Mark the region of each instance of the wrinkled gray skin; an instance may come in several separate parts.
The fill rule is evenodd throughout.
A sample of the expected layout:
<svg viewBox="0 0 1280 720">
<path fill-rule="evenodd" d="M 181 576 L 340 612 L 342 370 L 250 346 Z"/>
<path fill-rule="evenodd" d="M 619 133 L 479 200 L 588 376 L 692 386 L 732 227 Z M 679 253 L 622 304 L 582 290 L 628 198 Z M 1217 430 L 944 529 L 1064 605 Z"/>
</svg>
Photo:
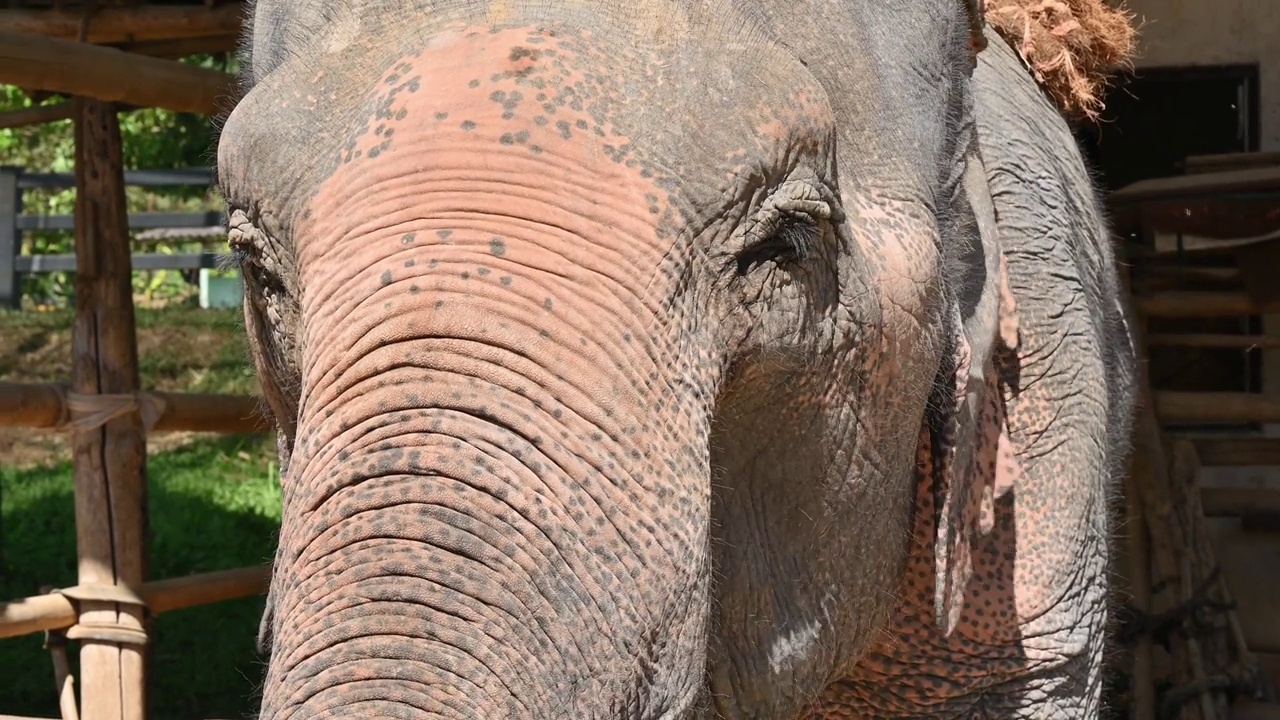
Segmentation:
<svg viewBox="0 0 1280 720">
<path fill-rule="evenodd" d="M 1011 52 L 993 36 L 971 81 L 970 18 L 961 0 L 593 3 L 259 0 L 245 54 L 248 93 L 225 122 L 218 173 L 231 210 L 231 245 L 246 274 L 246 322 L 265 394 L 280 428 L 285 512 L 263 633 L 271 649 L 261 717 L 534 718 L 1095 717 L 1107 610 L 1108 499 L 1128 434 L 1132 356 L 1099 207 L 1067 128 Z M 1017 355 L 1001 344 L 1001 252 L 1017 308 Z M 1004 429 L 1021 474 L 1010 488 L 990 440 Z M 938 507 L 968 507 L 992 487 L 1001 488 L 986 522 Z M 1006 397 L 1007 429 L 981 409 Z M 972 579 L 956 568 L 971 549 Z"/>
</svg>

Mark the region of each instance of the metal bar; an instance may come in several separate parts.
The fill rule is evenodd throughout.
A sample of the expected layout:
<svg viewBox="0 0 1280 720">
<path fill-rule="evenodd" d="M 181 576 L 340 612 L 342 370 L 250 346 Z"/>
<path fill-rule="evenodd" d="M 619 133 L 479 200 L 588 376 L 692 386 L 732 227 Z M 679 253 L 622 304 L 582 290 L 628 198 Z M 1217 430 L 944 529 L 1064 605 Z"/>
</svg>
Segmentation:
<svg viewBox="0 0 1280 720">
<path fill-rule="evenodd" d="M 21 201 L 19 188 L 20 168 L 9 166 L 0 166 L 0 307 L 20 308 L 22 294 L 19 273 L 16 260 L 21 252 L 21 232 L 16 224 Z"/>
<path fill-rule="evenodd" d="M 125 171 L 125 185 L 143 187 L 212 185 L 214 178 L 213 168 L 205 167 Z M 30 173 L 22 172 L 19 177 L 19 187 L 24 189 L 43 188 L 74 188 L 74 173 Z"/>
<path fill-rule="evenodd" d="M 220 211 L 207 211 L 202 213 L 171 213 L 149 212 L 132 213 L 127 216 L 130 229 L 208 227 L 225 224 L 225 214 Z M 72 230 L 76 227 L 74 215 L 39 215 L 17 214 L 16 227 L 20 230 Z"/>
<path fill-rule="evenodd" d="M 166 269 L 183 270 L 220 268 L 221 255 L 206 251 L 205 253 L 174 254 L 148 253 L 131 255 L 132 270 L 155 270 Z M 21 256 L 15 259 L 17 272 L 23 274 L 32 274 L 56 272 L 75 272 L 77 268 L 75 255 L 69 254 L 49 255 Z"/>
</svg>

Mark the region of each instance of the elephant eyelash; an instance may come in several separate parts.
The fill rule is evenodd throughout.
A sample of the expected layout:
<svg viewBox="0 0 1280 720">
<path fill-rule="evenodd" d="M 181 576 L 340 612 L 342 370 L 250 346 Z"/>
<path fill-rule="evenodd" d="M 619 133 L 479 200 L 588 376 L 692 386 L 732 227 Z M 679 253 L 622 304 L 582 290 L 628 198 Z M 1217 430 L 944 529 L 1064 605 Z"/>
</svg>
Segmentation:
<svg viewBox="0 0 1280 720">
<path fill-rule="evenodd" d="M 777 216 L 768 231 L 762 234 L 763 240 L 750 244 L 736 256 L 737 272 L 738 276 L 745 276 L 755 268 L 769 261 L 779 264 L 790 262 L 803 262 L 813 256 L 817 243 L 819 227 L 817 220 L 808 214 L 796 212 L 787 212 Z"/>
</svg>

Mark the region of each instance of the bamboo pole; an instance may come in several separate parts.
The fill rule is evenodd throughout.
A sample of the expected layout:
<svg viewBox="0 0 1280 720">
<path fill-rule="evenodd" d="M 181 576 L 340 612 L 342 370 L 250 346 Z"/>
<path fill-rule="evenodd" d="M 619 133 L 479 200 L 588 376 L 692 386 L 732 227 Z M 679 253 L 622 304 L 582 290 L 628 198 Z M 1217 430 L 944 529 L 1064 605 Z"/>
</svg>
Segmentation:
<svg viewBox="0 0 1280 720">
<path fill-rule="evenodd" d="M 77 98 L 76 143 L 76 311 L 73 332 L 73 389 L 80 394 L 136 393 L 139 383 L 120 131 L 114 105 L 87 98 Z M 141 585 L 147 571 L 145 441 L 139 412 L 134 411 L 73 435 L 78 571 L 80 585 Z M 81 705 L 84 720 L 144 720 L 145 682 L 143 647 L 101 639 L 105 632 L 80 634 Z M 119 603 L 96 601 L 82 603 L 79 626 L 144 630 L 142 608 Z"/>
<path fill-rule="evenodd" d="M 101 7 L 88 19 L 86 36 L 81 41 L 93 44 L 112 44 L 214 37 L 231 39 L 232 44 L 240 36 L 244 5 L 240 2 L 225 2 L 213 7 L 199 6 L 169 6 Z M 0 9 L 0 31 L 26 33 L 68 40 L 78 40 L 84 15 L 79 11 Z"/>
<path fill-rule="evenodd" d="M 30 89 L 56 92 L 145 107 L 159 107 L 174 111 L 211 115 L 230 109 L 235 81 L 230 74 L 178 62 L 122 52 L 115 49 L 36 35 L 0 31 L 0 82 Z"/>
<path fill-rule="evenodd" d="M 148 432 L 186 431 L 190 432 L 253 433 L 269 431 L 272 425 L 262 414 L 263 403 L 258 397 L 209 394 L 177 393 L 150 391 L 142 394 L 144 404 L 149 403 L 160 410 Z M 65 386 L 49 383 L 16 383 L 0 382 L 0 426 L 10 426 L 57 430 L 68 415 Z"/>
<path fill-rule="evenodd" d="M 264 594 L 268 587 L 271 569 L 270 564 L 250 567 L 205 573 L 144 583 L 138 590 L 138 595 L 145 602 L 150 615 L 229 600 Z M 72 626 L 77 620 L 75 603 L 66 596 L 56 593 L 30 597 L 0 604 L 0 639 L 20 636 L 42 631 L 59 630 Z"/>
</svg>

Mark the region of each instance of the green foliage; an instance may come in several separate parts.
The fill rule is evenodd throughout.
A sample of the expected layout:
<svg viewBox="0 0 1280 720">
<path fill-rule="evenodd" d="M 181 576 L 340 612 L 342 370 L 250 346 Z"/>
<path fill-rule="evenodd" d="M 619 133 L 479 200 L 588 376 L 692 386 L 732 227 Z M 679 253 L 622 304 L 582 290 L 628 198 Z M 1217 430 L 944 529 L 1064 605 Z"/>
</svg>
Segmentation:
<svg viewBox="0 0 1280 720">
<path fill-rule="evenodd" d="M 210 117 L 145 108 L 120 113 L 123 161 L 126 169 L 168 169 L 214 165 L 216 129 Z M 0 165 L 17 165 L 31 172 L 74 172 L 74 122 L 65 120 L 38 125 L 0 130 Z M 126 192 L 129 212 L 186 212 L 216 209 L 222 205 L 221 199 L 211 187 L 180 187 L 146 188 L 129 187 Z M 134 272 L 134 290 L 143 304 L 179 301 L 193 302 L 195 288 L 181 272 L 168 270 Z M 73 294 L 73 280 L 65 272 L 24 276 L 22 289 L 30 305 L 64 307 Z M 66 215 L 74 213 L 73 189 L 24 191 L 23 213 L 42 215 Z M 32 231 L 24 234 L 23 254 L 63 254 L 75 252 L 73 234 L 67 231 Z M 0 111 L 18 110 L 38 105 L 16 87 L 0 84 Z M 197 252 L 207 248 L 200 242 L 159 242 L 143 247 L 135 242 L 135 252 Z M 234 72 L 234 58 L 205 55 L 184 59 L 187 63 Z M 44 101 L 45 105 L 65 101 L 62 97 Z"/>
<path fill-rule="evenodd" d="M 158 579 L 269 562 L 274 550 L 280 515 L 279 483 L 273 436 L 222 436 L 163 434 L 149 438 L 148 476 L 151 577 Z M 156 618 L 151 655 L 150 717 L 165 720 L 251 717 L 264 663 L 253 646 L 264 600 L 248 598 L 166 613 Z M 67 438 L 11 429 L 0 455 L 0 601 L 37 594 L 42 585 L 70 586 L 76 579 L 73 482 Z M 158 390 L 248 394 L 258 392 L 239 311 L 140 308 L 136 315 L 142 386 Z M 20 382 L 65 381 L 70 374 L 72 312 L 0 312 L 0 380 Z M 40 635 L 0 640 L 0 712 L 39 717 L 58 717 L 51 662 Z"/>
<path fill-rule="evenodd" d="M 229 436 L 192 443 L 175 451 L 153 454 L 148 460 L 152 576 L 159 579 L 270 562 L 280 518 L 280 497 L 270 438 Z M 250 717 L 254 708 L 254 694 L 261 681 L 263 662 L 254 649 L 256 628 L 263 609 L 263 598 L 255 597 L 175 611 L 157 617 L 150 653 L 152 679 L 149 716 L 162 720 L 184 720 L 201 717 Z M 3 529 L 0 591 L 6 599 L 38 594 L 41 584 L 65 587 L 75 584 L 75 530 L 72 467 L 66 461 L 54 467 L 16 470 L 0 466 L 0 525 Z M 58 717 L 51 662 L 37 635 L 0 641 L 0 708 L 9 713 L 48 717 Z M 73 672 L 78 672 L 72 651 Z"/>
</svg>

